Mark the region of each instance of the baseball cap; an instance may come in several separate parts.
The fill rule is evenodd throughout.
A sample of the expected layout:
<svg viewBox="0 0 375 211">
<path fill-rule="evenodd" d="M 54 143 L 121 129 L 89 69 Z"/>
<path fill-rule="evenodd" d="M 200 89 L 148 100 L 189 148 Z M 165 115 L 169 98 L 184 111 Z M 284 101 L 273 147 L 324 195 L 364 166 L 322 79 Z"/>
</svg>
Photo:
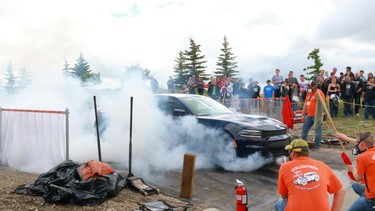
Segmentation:
<svg viewBox="0 0 375 211">
<path fill-rule="evenodd" d="M 317 82 L 314 80 L 313 79 L 310 83 L 310 87 L 311 86 L 317 85 Z"/>
<path fill-rule="evenodd" d="M 308 144 L 305 140 L 301 139 L 296 139 L 292 141 L 289 145 L 285 146 L 285 150 L 287 150 L 302 153 L 300 152 L 304 153 L 308 152 Z"/>
</svg>

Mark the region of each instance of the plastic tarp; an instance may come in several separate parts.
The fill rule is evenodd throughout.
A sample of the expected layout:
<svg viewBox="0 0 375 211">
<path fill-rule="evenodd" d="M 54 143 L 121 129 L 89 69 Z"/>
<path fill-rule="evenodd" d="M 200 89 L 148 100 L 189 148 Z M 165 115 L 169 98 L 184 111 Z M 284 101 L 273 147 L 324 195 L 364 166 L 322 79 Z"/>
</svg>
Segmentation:
<svg viewBox="0 0 375 211">
<path fill-rule="evenodd" d="M 71 203 L 79 205 L 97 205 L 102 203 L 108 198 L 116 196 L 126 185 L 126 179 L 116 172 L 109 174 L 101 175 L 96 178 L 90 178 L 84 181 L 79 174 L 79 170 L 82 165 L 76 162 L 68 160 L 40 175 L 35 182 L 18 186 L 14 192 L 20 194 L 25 194 L 41 196 L 44 198 L 47 203 L 51 203 L 64 204 Z"/>
<path fill-rule="evenodd" d="M 186 211 L 192 207 L 192 206 L 189 205 L 185 206 L 177 206 L 179 207 L 173 206 L 162 200 L 158 200 L 160 201 L 155 201 L 151 202 L 141 203 L 139 209 L 141 211 Z"/>
</svg>

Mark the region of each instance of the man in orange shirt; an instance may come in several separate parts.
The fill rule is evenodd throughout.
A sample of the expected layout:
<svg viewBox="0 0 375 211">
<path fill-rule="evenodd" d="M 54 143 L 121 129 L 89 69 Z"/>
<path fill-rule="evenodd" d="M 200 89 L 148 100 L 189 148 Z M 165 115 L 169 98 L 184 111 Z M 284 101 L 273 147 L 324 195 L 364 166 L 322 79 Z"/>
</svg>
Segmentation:
<svg viewBox="0 0 375 211">
<path fill-rule="evenodd" d="M 367 132 L 358 134 L 356 141 L 356 144 L 353 149 L 353 154 L 355 155 L 359 154 L 356 160 L 357 168 L 353 165 L 347 165 L 348 171 L 353 173 L 353 175 L 356 181 L 364 181 L 364 186 L 360 183 L 353 183 L 352 186 L 354 191 L 360 196 L 351 206 L 348 210 L 375 210 L 375 153 L 374 142 L 375 144 L 374 136 L 369 132 Z M 335 135 L 338 138 L 345 141 L 345 140 L 353 143 L 353 139 L 349 138 L 345 135 L 337 132 Z"/>
<path fill-rule="evenodd" d="M 314 124 L 315 113 L 316 109 L 316 105 L 319 95 L 321 96 L 324 101 L 324 93 L 320 90 L 317 87 L 317 82 L 313 80 L 310 84 L 310 89 L 307 94 L 305 100 L 302 113 L 302 120 L 304 123 L 302 127 L 302 139 L 306 140 L 307 141 L 308 136 L 308 132 Z M 320 146 L 322 138 L 322 124 L 320 123 L 321 124 L 315 126 L 315 133 L 314 148 L 311 150 L 316 150 L 320 148 Z"/>
<path fill-rule="evenodd" d="M 339 179 L 331 169 L 327 165 L 320 161 L 312 159 L 308 157 L 308 143 L 304 140 L 300 139 L 296 139 L 284 148 L 290 152 L 289 157 L 291 161 L 282 164 L 279 171 L 278 180 L 278 193 L 282 196 L 275 205 L 275 210 L 283 210 L 324 211 L 328 210 L 337 211 L 341 209 L 345 195 L 345 192 L 342 184 Z M 331 208 L 327 194 L 334 194 L 332 206 Z"/>
</svg>

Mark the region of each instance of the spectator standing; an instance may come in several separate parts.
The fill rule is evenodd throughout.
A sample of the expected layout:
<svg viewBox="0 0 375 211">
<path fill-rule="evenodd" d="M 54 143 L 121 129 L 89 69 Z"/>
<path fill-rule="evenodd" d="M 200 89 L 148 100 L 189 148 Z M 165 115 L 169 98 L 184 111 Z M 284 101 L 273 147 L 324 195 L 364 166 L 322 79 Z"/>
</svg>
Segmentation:
<svg viewBox="0 0 375 211">
<path fill-rule="evenodd" d="M 360 70 L 359 75 L 360 73 L 360 78 L 361 78 L 363 82 L 367 81 L 366 77 L 364 75 L 364 70 Z"/>
<path fill-rule="evenodd" d="M 328 86 L 326 82 L 323 77 L 320 77 L 318 80 L 318 89 L 320 89 L 324 94 L 324 99 L 326 98 Z"/>
<path fill-rule="evenodd" d="M 282 76 L 280 75 L 280 71 L 281 70 L 277 69 L 275 71 L 276 74 L 272 77 L 272 83 L 274 87 L 275 92 L 274 95 L 275 98 L 280 98 L 281 96 L 281 85 L 284 80 Z"/>
<path fill-rule="evenodd" d="M 360 75 L 357 71 L 354 75 L 353 82 L 355 84 L 355 88 L 354 103 L 354 112 L 356 116 L 359 116 L 359 110 L 361 106 L 361 100 L 363 88 L 363 82 L 361 78 L 360 79 Z"/>
<path fill-rule="evenodd" d="M 174 79 L 173 81 L 172 76 L 169 76 L 169 80 L 167 82 L 168 92 L 170 93 L 174 93 Z"/>
<path fill-rule="evenodd" d="M 334 74 L 337 79 L 336 73 L 337 75 L 337 67 L 334 67 L 332 70 L 332 71 Z"/>
<path fill-rule="evenodd" d="M 343 112 L 345 117 L 348 116 L 352 116 L 353 114 L 353 101 L 355 94 L 355 85 L 351 80 L 350 74 L 346 74 L 348 75 L 345 75 L 345 79 L 344 83 L 342 83 L 340 88 L 341 90 L 341 98 L 343 99 L 344 107 L 344 112 Z"/>
<path fill-rule="evenodd" d="M 349 75 L 352 80 L 353 80 L 354 76 L 353 72 L 351 71 L 351 67 L 349 66 L 346 67 L 346 71 L 345 75 Z"/>
<path fill-rule="evenodd" d="M 338 83 L 341 84 L 345 82 L 345 76 L 343 72 L 340 72 L 339 80 Z"/>
<path fill-rule="evenodd" d="M 223 100 L 225 106 L 229 108 L 230 106 L 230 100 L 232 96 L 233 89 L 233 85 L 230 80 L 230 78 L 226 78 L 226 76 L 223 80 L 223 86 L 222 86 L 220 91 L 221 95 L 221 99 Z"/>
<path fill-rule="evenodd" d="M 205 83 L 204 84 L 203 78 L 204 77 L 200 76 L 198 78 L 197 84 L 196 82 L 197 86 L 197 90 L 199 95 L 203 95 Z"/>
<path fill-rule="evenodd" d="M 213 99 L 218 100 L 220 96 L 220 88 L 218 84 L 217 83 L 217 79 L 214 77 L 211 78 L 211 83 L 209 85 L 207 92 L 208 96 L 212 98 Z"/>
<path fill-rule="evenodd" d="M 302 130 L 302 139 L 306 140 L 307 142 L 308 138 L 308 132 L 314 124 L 315 118 L 316 106 L 319 95 L 323 100 L 324 98 L 324 93 L 320 90 L 317 87 L 317 82 L 315 81 L 311 81 L 310 85 L 311 91 L 308 92 L 306 96 L 305 102 L 303 107 L 302 116 L 303 123 Z M 318 150 L 320 147 L 321 142 L 322 138 L 322 124 L 321 121 L 319 125 L 315 125 L 315 131 L 314 148 L 311 150 Z"/>
<path fill-rule="evenodd" d="M 157 93 L 158 91 L 158 82 L 152 75 L 150 78 L 150 82 L 151 88 L 153 93 Z"/>
<path fill-rule="evenodd" d="M 239 110 L 239 90 L 241 86 L 240 80 L 236 78 L 234 78 L 233 81 L 233 85 L 232 100 L 232 104 L 233 108 L 237 110 L 238 108 Z"/>
<path fill-rule="evenodd" d="M 180 91 L 182 94 L 186 94 L 190 91 L 189 90 L 187 86 L 188 85 L 183 84 L 185 85 L 182 85 L 182 87 Z"/>
<path fill-rule="evenodd" d="M 307 89 L 308 83 L 305 79 L 304 75 L 300 75 L 300 83 L 299 81 L 300 94 L 302 101 L 302 103 L 305 99 L 307 93 Z"/>
<path fill-rule="evenodd" d="M 281 90 L 281 96 L 285 98 L 287 95 L 290 99 L 290 93 L 291 93 L 289 85 L 288 87 L 288 82 L 286 80 L 282 83 Z"/>
<path fill-rule="evenodd" d="M 299 94 L 300 90 L 298 82 L 294 83 L 290 88 L 291 94 L 290 93 L 290 98 L 292 101 L 292 109 L 295 110 L 297 109 L 297 106 L 300 101 L 300 96 Z"/>
<path fill-rule="evenodd" d="M 252 98 L 254 90 L 252 86 L 253 86 L 253 79 L 251 78 L 249 78 L 249 83 L 247 87 L 248 93 L 249 98 Z"/>
<path fill-rule="evenodd" d="M 193 74 L 189 79 L 188 84 L 189 94 L 196 94 L 196 93 L 195 89 L 197 85 L 196 82 L 195 77 Z"/>
<path fill-rule="evenodd" d="M 251 94 L 250 97 L 251 104 L 253 108 L 257 109 L 258 113 L 259 112 L 260 104 L 260 92 L 261 88 L 258 84 L 258 81 L 253 81 L 249 87 L 249 94 Z"/>
<path fill-rule="evenodd" d="M 375 202 L 375 161 L 374 156 L 375 158 L 374 136 L 369 132 L 357 134 L 356 145 L 353 149 L 353 154 L 358 156 L 356 159 L 357 168 L 353 165 L 347 165 L 348 172 L 352 172 L 354 179 L 358 182 L 364 181 L 364 186 L 360 183 L 353 183 L 352 185 L 353 189 L 360 197 L 349 207 L 348 211 L 361 210 L 374 210 Z M 351 141 L 351 138 L 349 138 L 345 135 L 337 132 L 336 137 L 343 140 Z"/>
<path fill-rule="evenodd" d="M 331 117 L 337 117 L 338 113 L 339 103 L 340 84 L 337 84 L 337 80 L 335 76 L 334 78 L 333 76 L 332 81 L 328 86 L 328 90 L 327 93 L 329 97 L 329 101 L 330 113 Z"/>
<path fill-rule="evenodd" d="M 374 77 L 375 76 L 371 73 L 373 72 L 370 72 L 368 73 L 367 82 L 370 77 Z"/>
<path fill-rule="evenodd" d="M 289 71 L 288 78 L 286 80 L 288 84 L 289 87 L 293 85 L 294 83 L 298 83 L 298 81 L 293 75 L 293 71 Z"/>
<path fill-rule="evenodd" d="M 369 115 L 372 115 L 372 119 L 375 120 L 375 79 L 374 77 L 370 77 L 369 79 L 368 77 L 368 81 L 364 87 L 363 95 L 363 99 L 365 107 L 365 110 L 364 117 L 367 121 L 369 119 Z"/>
<path fill-rule="evenodd" d="M 319 82 L 321 78 L 325 79 L 324 78 L 325 71 L 324 70 L 320 70 L 320 71 L 316 79 L 316 81 L 318 81 Z"/>
<path fill-rule="evenodd" d="M 269 80 L 266 81 L 267 84 L 263 89 L 264 98 L 263 103 L 264 101 L 264 107 L 266 111 L 267 116 L 270 116 L 273 106 L 272 104 L 272 100 L 274 97 L 274 86 L 271 85 L 271 81 Z"/>
<path fill-rule="evenodd" d="M 249 92 L 244 83 L 242 82 L 240 82 L 239 95 L 240 107 L 240 111 L 243 113 L 249 113 L 249 99 L 250 97 Z"/>
<path fill-rule="evenodd" d="M 278 192 L 281 197 L 275 205 L 276 211 L 293 210 L 314 211 L 329 210 L 338 211 L 341 209 L 345 196 L 345 192 L 342 184 L 336 174 L 327 165 L 320 161 L 308 157 L 309 152 L 308 148 L 308 144 L 305 140 L 299 139 L 296 139 L 284 148 L 289 151 L 289 161 L 281 165 L 278 176 Z M 333 198 L 332 207 L 331 207 L 327 193 L 333 194 Z"/>
<path fill-rule="evenodd" d="M 328 86 L 331 82 L 332 84 L 332 78 L 336 78 L 336 80 L 337 78 L 336 83 L 338 83 L 338 77 L 336 77 L 334 72 L 331 72 L 329 77 L 325 80 Z"/>
</svg>

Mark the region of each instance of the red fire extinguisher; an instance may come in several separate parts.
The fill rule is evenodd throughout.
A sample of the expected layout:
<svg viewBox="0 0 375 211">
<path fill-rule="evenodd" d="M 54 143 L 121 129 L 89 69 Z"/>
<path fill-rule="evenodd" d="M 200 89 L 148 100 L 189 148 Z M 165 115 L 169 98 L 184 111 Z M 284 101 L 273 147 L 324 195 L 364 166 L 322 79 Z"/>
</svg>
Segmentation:
<svg viewBox="0 0 375 211">
<path fill-rule="evenodd" d="M 236 180 L 237 184 L 235 187 L 236 195 L 236 211 L 248 211 L 248 200 L 247 191 L 242 181 L 238 180 Z"/>
</svg>

